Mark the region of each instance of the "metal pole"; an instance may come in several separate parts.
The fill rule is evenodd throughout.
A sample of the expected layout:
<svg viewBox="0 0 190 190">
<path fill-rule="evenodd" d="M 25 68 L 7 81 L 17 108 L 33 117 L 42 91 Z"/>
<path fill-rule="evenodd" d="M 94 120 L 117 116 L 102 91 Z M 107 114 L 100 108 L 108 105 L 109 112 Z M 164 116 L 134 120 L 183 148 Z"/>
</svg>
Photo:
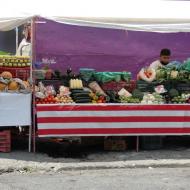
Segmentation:
<svg viewBox="0 0 190 190">
<path fill-rule="evenodd" d="M 18 45 L 18 27 L 15 28 L 16 36 L 16 51 L 17 53 Z"/>
<path fill-rule="evenodd" d="M 137 136 L 136 139 L 136 152 L 139 152 L 139 136 Z"/>
<path fill-rule="evenodd" d="M 33 90 L 32 90 L 31 95 L 31 116 L 32 120 L 31 121 L 31 125 L 29 127 L 29 137 L 28 141 L 29 141 L 28 145 L 28 149 L 30 153 L 31 151 L 32 139 L 32 135 L 33 121 Z M 33 62 L 32 53 L 32 48 L 31 49 L 30 62 L 30 77 L 29 79 L 32 85 L 32 87 L 33 89 L 32 74 L 32 60 Z M 32 38 L 31 40 L 31 47 L 32 47 Z"/>
<path fill-rule="evenodd" d="M 31 47 L 32 45 L 31 50 L 31 72 L 30 70 L 31 74 L 31 78 L 33 90 L 32 97 L 32 111 L 33 115 L 32 119 L 33 123 L 32 121 L 33 127 L 33 151 L 35 154 L 36 150 L 36 128 L 35 130 L 36 124 L 36 119 L 35 121 L 36 113 L 35 98 L 34 94 L 35 90 L 35 82 L 36 84 L 35 78 L 32 71 L 33 71 L 35 59 L 35 23 L 36 17 L 33 17 L 31 21 Z"/>
<path fill-rule="evenodd" d="M 31 152 L 31 143 L 32 129 L 32 125 L 30 125 L 29 128 L 29 140 L 28 147 L 28 151 Z"/>
</svg>

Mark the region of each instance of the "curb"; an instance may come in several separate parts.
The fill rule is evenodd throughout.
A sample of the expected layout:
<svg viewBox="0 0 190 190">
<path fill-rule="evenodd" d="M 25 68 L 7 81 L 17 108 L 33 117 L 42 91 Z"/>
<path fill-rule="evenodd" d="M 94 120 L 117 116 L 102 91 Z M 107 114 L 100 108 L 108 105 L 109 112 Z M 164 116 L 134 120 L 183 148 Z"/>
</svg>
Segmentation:
<svg viewBox="0 0 190 190">
<path fill-rule="evenodd" d="M 37 162 L 29 163 L 24 163 L 20 168 L 19 166 L 20 164 L 15 165 L 10 165 L 10 164 L 6 167 L 0 167 L 0 175 L 7 173 L 18 172 L 22 173 L 43 172 L 58 172 L 83 170 L 91 170 L 120 169 L 130 169 L 145 168 L 149 169 L 158 168 L 173 168 L 186 167 L 190 167 L 190 159 L 180 160 L 169 160 L 165 159 L 167 160 L 148 160 L 128 161 L 124 161 L 104 162 L 95 162 L 65 163 L 45 163 L 47 162 L 41 163 L 35 163 Z"/>
</svg>

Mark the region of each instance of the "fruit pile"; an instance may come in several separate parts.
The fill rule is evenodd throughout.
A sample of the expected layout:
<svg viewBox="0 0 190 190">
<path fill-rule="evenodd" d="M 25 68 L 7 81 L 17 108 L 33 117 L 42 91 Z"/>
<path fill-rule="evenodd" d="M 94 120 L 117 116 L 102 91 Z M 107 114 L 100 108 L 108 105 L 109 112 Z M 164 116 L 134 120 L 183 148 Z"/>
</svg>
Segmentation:
<svg viewBox="0 0 190 190">
<path fill-rule="evenodd" d="M 155 92 L 151 94 L 149 93 L 148 93 L 143 96 L 143 100 L 140 102 L 143 104 L 164 104 L 165 102 L 162 96 L 162 95 L 159 94 Z"/>
<path fill-rule="evenodd" d="M 44 98 L 36 98 L 36 104 L 53 104 L 57 103 L 57 100 L 54 96 L 50 95 L 48 97 Z"/>
<path fill-rule="evenodd" d="M 60 96 L 59 94 L 55 97 L 56 103 L 64 103 L 65 104 L 74 103 L 73 99 L 69 96 L 63 95 L 65 96 Z"/>
<path fill-rule="evenodd" d="M 18 78 L 13 78 L 12 74 L 10 72 L 6 71 L 5 71 L 0 74 L 0 93 L 1 91 L 4 92 L 16 92 L 27 93 L 31 91 L 30 85 L 28 81 L 24 81 Z"/>
<path fill-rule="evenodd" d="M 181 96 L 178 96 L 171 99 L 171 101 L 172 103 L 177 104 L 182 104 L 186 103 L 187 99 Z"/>
<path fill-rule="evenodd" d="M 137 98 L 135 98 L 131 96 L 131 97 L 122 96 L 118 97 L 120 98 L 120 102 L 123 103 L 140 103 L 140 100 Z"/>
<path fill-rule="evenodd" d="M 30 59 L 29 57 L 25 57 L 21 56 L 22 57 L 16 56 L 0 56 L 0 67 L 28 67 L 32 64 L 30 64 Z"/>
<path fill-rule="evenodd" d="M 90 93 L 90 97 L 92 98 L 92 103 L 106 103 L 107 101 L 107 100 L 106 96 L 101 95 L 97 93 Z"/>
</svg>

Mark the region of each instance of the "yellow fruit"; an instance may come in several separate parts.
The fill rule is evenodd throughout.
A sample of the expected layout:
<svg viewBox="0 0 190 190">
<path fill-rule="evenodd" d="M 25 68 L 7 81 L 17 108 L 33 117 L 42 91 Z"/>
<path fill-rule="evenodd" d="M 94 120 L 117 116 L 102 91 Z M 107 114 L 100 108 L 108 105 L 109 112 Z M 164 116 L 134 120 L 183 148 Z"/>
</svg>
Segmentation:
<svg viewBox="0 0 190 190">
<path fill-rule="evenodd" d="M 0 83 L 0 91 L 4 91 L 6 87 L 6 84 L 2 83 Z"/>
<path fill-rule="evenodd" d="M 96 101 L 99 99 L 97 98 L 99 97 L 95 96 L 92 98 Z"/>
<path fill-rule="evenodd" d="M 13 81 L 11 81 L 8 85 L 8 90 L 18 90 L 19 86 L 17 82 Z"/>
<path fill-rule="evenodd" d="M 12 78 L 12 74 L 10 72 L 6 71 L 5 71 L 1 73 L 1 77 L 3 77 L 5 79 L 11 79 Z"/>
</svg>

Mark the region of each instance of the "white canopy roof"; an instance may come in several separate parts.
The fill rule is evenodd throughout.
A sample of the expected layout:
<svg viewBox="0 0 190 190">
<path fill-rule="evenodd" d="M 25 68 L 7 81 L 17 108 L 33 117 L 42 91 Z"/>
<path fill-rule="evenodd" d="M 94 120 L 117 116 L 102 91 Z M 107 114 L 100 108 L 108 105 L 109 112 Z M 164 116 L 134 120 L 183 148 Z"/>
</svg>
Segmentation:
<svg viewBox="0 0 190 190">
<path fill-rule="evenodd" d="M 130 30 L 132 30 L 162 32 L 190 32 L 190 1 L 171 1 L 149 0 L 101 0 L 48 0 L 44 1 L 36 0 L 30 1 L 31 4 L 25 0 L 7 0 L 2 2 L 1 1 L 0 22 L 0 30 L 10 30 L 30 20 L 35 15 L 41 16 L 58 22 L 65 23 L 100 27 L 119 28 L 124 28 Z"/>
</svg>

